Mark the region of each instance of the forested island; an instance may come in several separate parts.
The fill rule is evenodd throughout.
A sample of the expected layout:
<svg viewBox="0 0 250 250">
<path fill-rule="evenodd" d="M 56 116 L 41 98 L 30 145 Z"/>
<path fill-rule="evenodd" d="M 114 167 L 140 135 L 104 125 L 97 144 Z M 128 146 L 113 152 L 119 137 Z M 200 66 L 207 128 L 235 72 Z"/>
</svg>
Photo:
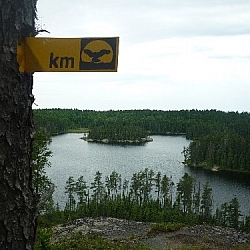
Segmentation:
<svg viewBox="0 0 250 250">
<path fill-rule="evenodd" d="M 128 145 L 126 144 L 133 145 L 141 145 L 147 142 L 149 142 L 153 141 L 153 139 L 147 135 L 147 131 L 144 129 L 140 127 L 134 126 L 129 126 L 123 125 L 119 126 L 115 126 L 109 125 L 111 126 L 103 126 L 92 128 L 87 135 L 87 136 L 80 138 L 90 142 L 97 142 L 107 144 L 117 144 Z"/>
<path fill-rule="evenodd" d="M 84 129 L 89 132 L 89 138 L 98 141 L 109 142 L 113 143 L 116 142 L 133 141 L 139 143 L 150 135 L 185 135 L 187 139 L 193 140 L 188 147 L 183 149 L 184 159 L 184 163 L 189 166 L 199 167 L 217 170 L 222 170 L 244 172 L 250 172 L 250 114 L 246 112 L 226 112 L 215 110 L 187 110 L 173 111 L 151 110 L 116 110 L 102 111 L 69 109 L 34 109 L 34 119 L 37 130 L 44 129 L 51 135 L 69 132 L 71 130 L 76 131 Z"/>
</svg>

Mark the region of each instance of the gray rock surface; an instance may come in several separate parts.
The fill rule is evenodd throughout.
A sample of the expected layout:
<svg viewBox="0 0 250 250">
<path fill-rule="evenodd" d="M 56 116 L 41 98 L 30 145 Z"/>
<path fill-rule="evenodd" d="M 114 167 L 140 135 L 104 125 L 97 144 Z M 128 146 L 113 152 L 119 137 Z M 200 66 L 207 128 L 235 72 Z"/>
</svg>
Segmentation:
<svg viewBox="0 0 250 250">
<path fill-rule="evenodd" d="M 231 228 L 215 227 L 203 225 L 198 225 L 190 227 L 184 227 L 177 231 L 162 233 L 154 235 L 148 234 L 153 223 L 148 223 L 131 221 L 120 219 L 99 217 L 97 218 L 84 218 L 73 221 L 66 224 L 57 226 L 53 228 L 53 233 L 52 242 L 57 242 L 64 241 L 71 238 L 72 234 L 78 233 L 82 235 L 91 234 L 97 234 L 102 237 L 114 241 L 120 240 L 124 242 L 135 243 L 143 243 L 149 246 L 153 249 L 176 249 L 185 246 L 198 246 L 202 249 L 232 249 L 238 246 L 250 246 L 250 233 L 237 230 Z"/>
</svg>

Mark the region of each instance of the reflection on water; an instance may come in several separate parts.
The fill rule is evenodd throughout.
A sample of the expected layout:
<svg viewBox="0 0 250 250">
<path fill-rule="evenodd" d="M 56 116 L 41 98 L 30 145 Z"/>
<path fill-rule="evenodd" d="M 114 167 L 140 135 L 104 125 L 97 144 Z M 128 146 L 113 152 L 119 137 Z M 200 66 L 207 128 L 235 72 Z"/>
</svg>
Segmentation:
<svg viewBox="0 0 250 250">
<path fill-rule="evenodd" d="M 73 176 L 76 180 L 79 176 L 83 175 L 86 182 L 89 184 L 93 181 L 95 173 L 99 170 L 103 175 L 103 182 L 105 176 L 110 175 L 112 171 L 116 171 L 124 178 L 130 180 L 133 173 L 136 173 L 146 168 L 151 169 L 156 173 L 159 171 L 163 174 L 173 178 L 175 185 L 186 171 L 196 178 L 197 183 L 200 182 L 203 186 L 208 180 L 213 190 L 214 205 L 218 206 L 222 203 L 231 201 L 232 198 L 237 197 L 241 205 L 241 212 L 247 215 L 250 209 L 250 182 L 246 177 L 244 180 L 242 175 L 236 178 L 235 175 L 225 173 L 200 170 L 194 168 L 184 167 L 182 163 L 183 159 L 181 152 L 184 146 L 188 146 L 190 141 L 180 136 L 151 136 L 155 140 L 142 146 L 118 146 L 90 143 L 79 139 L 82 134 L 66 134 L 54 137 L 49 147 L 53 151 L 53 156 L 51 160 L 52 166 L 47 172 L 52 181 L 56 184 L 57 188 L 54 195 L 55 200 L 61 205 L 65 204 L 66 198 L 64 192 L 65 183 L 69 176 Z"/>
<path fill-rule="evenodd" d="M 243 174 L 239 174 L 226 172 L 214 172 L 212 171 L 193 168 L 188 168 L 187 172 L 191 175 L 195 177 L 197 181 L 199 181 L 204 184 L 208 181 L 213 189 L 213 196 L 215 208 L 216 207 L 220 206 L 222 203 L 231 201 L 235 197 L 237 197 L 241 205 L 241 211 L 243 215 L 248 215 L 250 210 L 250 184 L 248 176 Z"/>
</svg>

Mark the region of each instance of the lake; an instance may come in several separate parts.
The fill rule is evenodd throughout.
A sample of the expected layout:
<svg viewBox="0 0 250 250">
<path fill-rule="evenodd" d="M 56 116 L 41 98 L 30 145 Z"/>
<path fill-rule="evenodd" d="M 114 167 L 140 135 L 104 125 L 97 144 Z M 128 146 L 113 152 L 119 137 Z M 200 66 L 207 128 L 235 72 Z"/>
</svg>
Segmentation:
<svg viewBox="0 0 250 250">
<path fill-rule="evenodd" d="M 137 173 L 145 168 L 152 169 L 155 173 L 160 172 L 172 178 L 173 182 L 177 184 L 183 175 L 187 173 L 195 177 L 197 183 L 200 182 L 202 187 L 208 180 L 213 190 L 214 207 L 220 206 L 222 203 L 231 201 L 233 197 L 237 197 L 241 206 L 241 211 L 243 215 L 249 215 L 250 207 L 250 180 L 244 175 L 239 175 L 220 172 L 215 172 L 186 167 L 182 163 L 184 158 L 182 152 L 184 146 L 188 146 L 190 142 L 183 136 L 152 136 L 154 142 L 149 142 L 142 146 L 123 146 L 102 144 L 90 143 L 79 139 L 83 134 L 65 134 L 53 137 L 49 147 L 53 154 L 51 158 L 52 167 L 47 169 L 48 176 L 57 187 L 54 193 L 54 199 L 60 206 L 64 206 L 66 199 L 64 192 L 64 187 L 69 176 L 73 176 L 76 181 L 79 176 L 84 176 L 84 180 L 89 184 L 94 180 L 95 172 L 100 171 L 103 175 L 103 183 L 106 176 L 110 175 L 113 170 L 122 175 L 122 179 L 130 179 L 133 173 Z"/>
</svg>

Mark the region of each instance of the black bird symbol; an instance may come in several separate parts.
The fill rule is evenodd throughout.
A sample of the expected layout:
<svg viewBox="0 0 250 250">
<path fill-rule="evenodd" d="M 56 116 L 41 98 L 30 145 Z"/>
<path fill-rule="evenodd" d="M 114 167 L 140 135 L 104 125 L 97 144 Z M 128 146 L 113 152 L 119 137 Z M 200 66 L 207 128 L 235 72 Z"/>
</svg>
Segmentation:
<svg viewBox="0 0 250 250">
<path fill-rule="evenodd" d="M 88 49 L 84 49 L 84 53 L 86 53 L 90 58 L 91 56 L 92 60 L 91 62 L 95 63 L 99 63 L 102 61 L 99 58 L 104 55 L 106 54 L 110 54 L 111 51 L 106 49 L 103 49 L 97 52 L 94 52 Z"/>
</svg>

